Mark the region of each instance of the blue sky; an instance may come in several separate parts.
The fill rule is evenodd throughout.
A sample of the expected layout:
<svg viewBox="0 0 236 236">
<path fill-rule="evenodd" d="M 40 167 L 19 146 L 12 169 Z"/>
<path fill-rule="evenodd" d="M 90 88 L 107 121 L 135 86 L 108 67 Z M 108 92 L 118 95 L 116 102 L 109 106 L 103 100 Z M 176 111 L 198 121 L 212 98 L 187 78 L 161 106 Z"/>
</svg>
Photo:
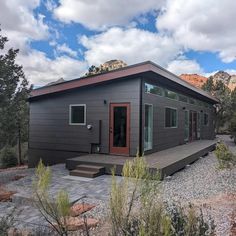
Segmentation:
<svg viewBox="0 0 236 236">
<path fill-rule="evenodd" d="M 202 0 L 198 1 L 194 0 L 185 1 L 181 0 L 112 0 L 108 1 L 104 0 L 11 0 L 0 2 L 0 22 L 3 34 L 9 38 L 8 47 L 13 47 L 21 49 L 17 62 L 23 65 L 26 75 L 34 85 L 42 85 L 60 78 L 69 79 L 76 78 L 84 74 L 90 65 L 98 65 L 108 60 L 115 59 L 121 59 L 128 64 L 132 64 L 147 60 L 151 60 L 176 74 L 187 73 L 198 73 L 206 76 L 219 70 L 225 70 L 236 75 L 236 30 L 232 23 L 236 21 L 236 2 L 232 0 Z"/>
</svg>

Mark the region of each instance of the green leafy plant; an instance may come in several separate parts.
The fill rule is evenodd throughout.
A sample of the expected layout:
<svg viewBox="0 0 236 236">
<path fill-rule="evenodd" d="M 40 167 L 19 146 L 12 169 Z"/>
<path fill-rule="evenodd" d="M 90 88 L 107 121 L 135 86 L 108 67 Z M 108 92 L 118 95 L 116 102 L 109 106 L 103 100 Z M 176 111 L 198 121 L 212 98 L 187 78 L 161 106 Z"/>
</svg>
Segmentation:
<svg viewBox="0 0 236 236">
<path fill-rule="evenodd" d="M 224 168 L 231 169 L 236 166 L 236 157 L 223 142 L 217 143 L 215 153 L 219 164 L 219 168 L 222 169 L 226 169 Z"/>
</svg>

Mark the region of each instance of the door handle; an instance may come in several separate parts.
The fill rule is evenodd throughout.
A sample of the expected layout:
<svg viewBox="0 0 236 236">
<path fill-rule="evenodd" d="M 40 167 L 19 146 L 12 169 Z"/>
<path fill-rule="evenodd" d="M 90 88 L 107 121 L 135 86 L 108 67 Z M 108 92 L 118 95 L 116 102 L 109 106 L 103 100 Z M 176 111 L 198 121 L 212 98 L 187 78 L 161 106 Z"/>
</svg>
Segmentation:
<svg viewBox="0 0 236 236">
<path fill-rule="evenodd" d="M 112 127 L 109 128 L 109 129 L 110 134 L 111 133 L 113 132 Z"/>
</svg>

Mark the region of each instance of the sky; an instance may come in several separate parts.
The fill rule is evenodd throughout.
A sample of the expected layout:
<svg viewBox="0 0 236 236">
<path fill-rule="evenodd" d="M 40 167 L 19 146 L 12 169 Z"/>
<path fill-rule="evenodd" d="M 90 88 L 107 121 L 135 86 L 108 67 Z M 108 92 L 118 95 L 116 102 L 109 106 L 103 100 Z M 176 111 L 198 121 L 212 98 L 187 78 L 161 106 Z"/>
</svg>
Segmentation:
<svg viewBox="0 0 236 236">
<path fill-rule="evenodd" d="M 185 73 L 196 73 L 204 75 L 209 75 L 219 70 L 224 70 L 232 74 L 236 74 L 236 0 L 230 0 L 137 0 L 0 0 L 0 14 L 1 34 L 8 37 L 9 41 L 5 49 L 12 47 L 21 49 L 17 58 L 17 63 L 23 66 L 26 76 L 36 87 L 63 78 L 67 80 L 77 78 L 84 74 L 90 65 L 99 65 L 111 59 L 121 59 L 129 65 L 150 60 L 178 75 Z"/>
</svg>

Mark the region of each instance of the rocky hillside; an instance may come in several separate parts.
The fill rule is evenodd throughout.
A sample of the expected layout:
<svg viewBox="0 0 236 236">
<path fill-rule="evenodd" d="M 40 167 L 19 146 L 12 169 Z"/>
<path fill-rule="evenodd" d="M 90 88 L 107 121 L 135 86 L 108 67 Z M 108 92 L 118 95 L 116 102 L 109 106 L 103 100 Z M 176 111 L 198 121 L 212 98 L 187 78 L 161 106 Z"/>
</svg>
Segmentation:
<svg viewBox="0 0 236 236">
<path fill-rule="evenodd" d="M 230 90 L 234 90 L 236 87 L 236 75 L 231 75 L 228 73 L 223 71 L 219 71 L 213 75 L 212 76 L 214 81 L 216 82 L 216 81 L 220 80 L 225 83 L 224 84 L 228 86 Z M 180 77 L 184 80 L 199 88 L 201 88 L 203 84 L 207 81 L 208 78 L 197 74 L 181 74 Z"/>
<path fill-rule="evenodd" d="M 199 88 L 201 88 L 203 84 L 207 81 L 208 78 L 205 77 L 197 74 L 181 74 L 180 77 L 184 80 L 195 86 Z"/>
<path fill-rule="evenodd" d="M 86 72 L 85 76 L 88 76 L 101 73 L 117 69 L 124 67 L 128 66 L 127 65 L 126 63 L 121 60 L 112 60 L 108 61 L 104 63 L 97 67 L 97 66 L 92 65 L 89 69 L 87 73 Z"/>
</svg>

